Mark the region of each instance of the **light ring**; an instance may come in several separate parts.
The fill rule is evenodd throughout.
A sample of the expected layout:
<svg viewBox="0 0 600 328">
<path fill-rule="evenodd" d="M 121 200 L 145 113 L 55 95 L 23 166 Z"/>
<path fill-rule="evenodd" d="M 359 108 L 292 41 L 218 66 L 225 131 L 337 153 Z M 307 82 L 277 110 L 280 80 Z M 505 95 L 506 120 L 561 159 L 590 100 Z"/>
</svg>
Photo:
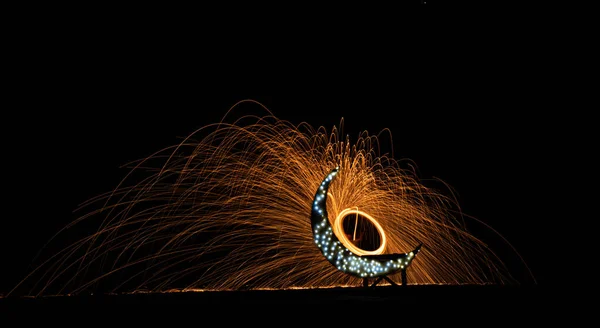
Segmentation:
<svg viewBox="0 0 600 328">
<path fill-rule="evenodd" d="M 381 254 L 385 251 L 386 245 L 386 237 L 383 229 L 379 223 L 371 216 L 366 213 L 355 208 L 346 208 L 339 213 L 336 218 L 333 225 L 333 229 L 335 234 L 343 245 L 353 253 L 360 256 L 367 255 L 376 255 Z M 362 216 L 369 220 L 375 227 L 380 236 L 380 246 L 376 250 L 370 251 L 365 250 L 360 248 L 355 245 L 349 240 L 344 232 L 342 224 L 346 216 L 351 214 L 357 214 Z"/>
</svg>

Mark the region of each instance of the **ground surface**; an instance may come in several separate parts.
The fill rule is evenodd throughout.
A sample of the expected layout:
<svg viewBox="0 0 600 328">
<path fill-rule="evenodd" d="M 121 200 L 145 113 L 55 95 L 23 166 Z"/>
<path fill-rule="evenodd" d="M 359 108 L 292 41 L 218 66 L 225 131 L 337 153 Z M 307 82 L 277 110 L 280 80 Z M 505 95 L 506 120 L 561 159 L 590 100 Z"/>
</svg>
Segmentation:
<svg viewBox="0 0 600 328">
<path fill-rule="evenodd" d="M 518 320 L 535 318 L 545 315 L 561 315 L 555 310 L 569 303 L 567 299 L 560 298 L 556 292 L 537 286 L 482 286 L 410 285 L 406 286 L 378 286 L 371 288 L 354 287 L 318 289 L 226 291 L 192 291 L 182 292 L 57 296 L 33 298 L 6 298 L 1 300 L 3 311 L 21 318 L 41 312 L 55 318 L 73 318 L 80 317 L 100 319 L 110 317 L 150 321 L 154 318 L 217 318 L 222 322 L 238 323 L 264 322 L 269 316 L 284 317 L 300 322 L 311 322 L 313 317 L 316 322 L 327 322 L 333 317 L 337 323 L 350 323 L 372 315 L 379 320 L 408 319 L 416 314 L 426 320 L 454 320 L 464 315 L 467 319 L 491 320 L 512 318 Z"/>
</svg>

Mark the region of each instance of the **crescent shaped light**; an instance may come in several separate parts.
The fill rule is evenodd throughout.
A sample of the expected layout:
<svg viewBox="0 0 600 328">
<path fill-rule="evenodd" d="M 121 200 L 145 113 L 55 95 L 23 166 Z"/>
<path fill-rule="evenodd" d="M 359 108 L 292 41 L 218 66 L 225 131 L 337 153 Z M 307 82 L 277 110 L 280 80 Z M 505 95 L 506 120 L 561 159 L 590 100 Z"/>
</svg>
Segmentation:
<svg viewBox="0 0 600 328">
<path fill-rule="evenodd" d="M 418 245 L 413 251 L 406 253 L 382 254 L 366 255 L 356 254 L 342 243 L 334 231 L 338 230 L 333 228 L 328 218 L 326 202 L 329 186 L 339 171 L 339 166 L 331 171 L 325 178 L 320 185 L 315 195 L 311 212 L 311 223 L 313 235 L 315 243 L 327 260 L 339 270 L 350 275 L 362 278 L 383 277 L 401 271 L 405 271 L 412 262 L 419 251 L 422 245 Z M 379 230 L 380 226 L 377 225 L 378 230 L 382 232 L 384 230 Z M 383 247 L 386 242 L 382 242 Z"/>
</svg>

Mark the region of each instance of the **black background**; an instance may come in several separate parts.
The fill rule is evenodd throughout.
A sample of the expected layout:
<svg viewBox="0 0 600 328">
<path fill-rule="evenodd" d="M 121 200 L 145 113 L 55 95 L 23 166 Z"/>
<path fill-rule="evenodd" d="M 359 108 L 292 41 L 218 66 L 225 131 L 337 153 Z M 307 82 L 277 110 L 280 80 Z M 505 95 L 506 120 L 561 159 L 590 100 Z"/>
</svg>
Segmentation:
<svg viewBox="0 0 600 328">
<path fill-rule="evenodd" d="M 280 58 L 270 53 L 256 61 L 242 49 L 223 58 L 206 49 L 190 54 L 188 45 L 168 48 L 155 46 L 153 42 L 140 43 L 124 38 L 109 45 L 70 39 L 63 43 L 47 42 L 19 53 L 8 88 L 3 127 L 5 178 L 8 184 L 5 200 L 1 246 L 3 279 L 0 292 L 5 293 L 25 275 L 35 254 L 56 231 L 76 217 L 73 211 L 80 203 L 115 186 L 127 171 L 119 166 L 177 142 L 198 128 L 218 121 L 233 104 L 244 99 L 253 99 L 263 104 L 278 118 L 330 128 L 344 119 L 344 129 L 352 137 L 364 130 L 374 134 L 388 127 L 393 135 L 395 157 L 411 159 L 416 163 L 422 178 L 439 178 L 453 187 L 464 212 L 492 226 L 513 245 L 527 263 L 540 284 L 550 284 L 564 274 L 556 271 L 556 256 L 570 249 L 569 220 L 574 220 L 569 204 L 574 193 L 583 193 L 572 186 L 571 181 L 587 177 L 589 171 L 575 170 L 575 144 L 591 154 L 593 148 L 584 146 L 588 141 L 581 133 L 589 119 L 576 113 L 568 86 L 555 70 L 549 71 L 539 52 L 524 41 L 504 49 L 491 41 L 469 51 L 459 48 L 432 47 L 406 56 L 386 51 L 392 48 L 384 45 L 363 58 L 357 54 L 350 59 L 345 51 L 320 56 L 312 54 L 310 62 L 301 56 Z M 529 283 L 527 270 L 515 262 L 515 253 L 506 252 L 507 260 L 515 265 L 515 275 Z"/>
</svg>

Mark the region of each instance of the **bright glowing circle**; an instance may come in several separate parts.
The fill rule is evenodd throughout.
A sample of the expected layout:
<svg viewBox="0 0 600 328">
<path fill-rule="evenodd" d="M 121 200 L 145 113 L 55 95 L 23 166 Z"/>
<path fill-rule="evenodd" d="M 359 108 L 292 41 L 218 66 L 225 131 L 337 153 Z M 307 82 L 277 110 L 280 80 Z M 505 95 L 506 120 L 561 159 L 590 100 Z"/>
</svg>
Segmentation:
<svg viewBox="0 0 600 328">
<path fill-rule="evenodd" d="M 353 253 L 360 256 L 365 255 L 376 255 L 381 254 L 385 251 L 386 245 L 386 237 L 383 229 L 379 223 L 372 217 L 366 213 L 355 208 L 348 208 L 341 211 L 337 216 L 335 220 L 333 225 L 333 229 L 335 234 L 343 245 Z M 376 228 L 381 240 L 380 247 L 375 250 L 371 251 L 364 250 L 356 246 L 347 238 L 342 225 L 343 221 L 346 216 L 351 214 L 357 214 L 368 219 Z"/>
</svg>

